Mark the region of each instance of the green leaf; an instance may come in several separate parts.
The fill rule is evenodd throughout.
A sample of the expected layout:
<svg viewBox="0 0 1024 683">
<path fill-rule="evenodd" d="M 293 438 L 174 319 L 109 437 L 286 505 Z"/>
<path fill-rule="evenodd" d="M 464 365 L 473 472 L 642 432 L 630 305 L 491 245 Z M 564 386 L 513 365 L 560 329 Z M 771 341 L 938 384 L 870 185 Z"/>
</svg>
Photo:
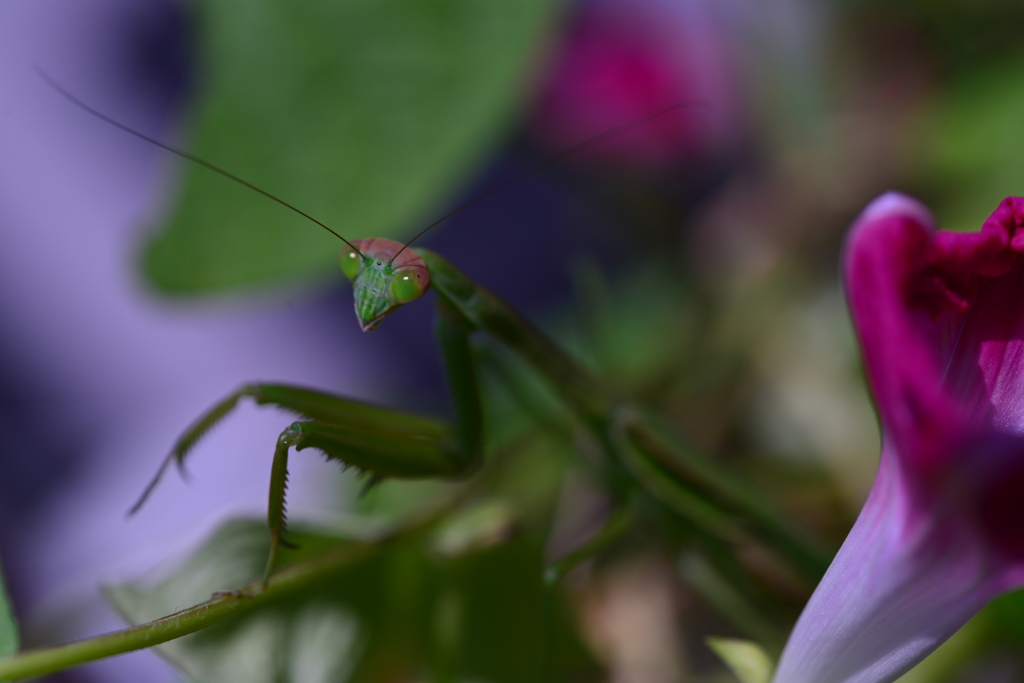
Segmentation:
<svg viewBox="0 0 1024 683">
<path fill-rule="evenodd" d="M 546 637 L 551 644 L 555 680 L 591 680 L 596 669 L 576 639 L 557 600 L 547 629 L 543 628 L 546 595 L 541 580 L 542 538 L 526 533 L 508 543 L 452 559 L 431 554 L 432 536 L 393 542 L 316 585 L 189 636 L 158 646 L 161 653 L 195 682 L 368 683 L 385 680 L 477 680 L 506 683 L 540 679 Z M 108 597 L 131 623 L 143 622 L 208 598 L 211 592 L 232 588 L 259 576 L 266 558 L 269 536 L 264 522 L 236 521 L 225 524 L 181 567 L 156 585 L 132 584 L 109 589 Z M 329 535 L 293 529 L 289 536 L 301 549 L 282 553 L 282 564 L 314 560 L 318 554 L 349 542 Z"/>
<path fill-rule="evenodd" d="M 2 569 L 0 569 L 0 656 L 7 656 L 16 653 L 19 647 L 19 637 L 17 624 L 11 607 L 9 598 L 6 592 Z"/>
<path fill-rule="evenodd" d="M 328 3 L 298 3 L 285 0 L 204 0 L 199 6 L 203 44 L 202 86 L 193 137 L 183 143 L 191 152 L 226 169 L 321 220 L 348 239 L 409 236 L 436 216 L 456 185 L 512 116 L 525 91 L 527 74 L 557 5 L 553 0 L 350 0 Z M 335 270 L 340 241 L 319 227 L 251 191 L 189 163 L 171 221 L 146 243 L 142 261 L 149 282 L 167 294 L 186 295 L 281 282 L 321 281 Z"/>
<path fill-rule="evenodd" d="M 1016 56 L 964 76 L 950 88 L 944 100 L 937 107 L 924 148 L 928 155 L 923 161 L 923 172 L 937 190 L 929 203 L 934 206 L 940 227 L 961 231 L 976 231 L 1004 197 L 1023 193 L 1021 181 L 1024 171 L 1024 92 L 1019 86 L 1024 76 L 1024 59 Z"/>
<path fill-rule="evenodd" d="M 710 637 L 706 639 L 707 645 L 719 656 L 742 683 L 769 683 L 771 678 L 774 666 L 770 657 L 759 645 L 751 641 L 726 638 Z"/>
<path fill-rule="evenodd" d="M 361 625 L 354 613 L 335 604 L 300 600 L 273 604 L 267 608 L 255 610 L 248 616 L 160 646 L 159 651 L 194 681 L 254 681 L 306 680 L 311 682 L 345 680 L 358 650 Z M 175 573 L 155 586 L 125 585 L 107 589 L 107 597 L 129 622 L 140 624 L 208 599 L 212 593 L 241 586 L 260 574 L 259 567 L 266 559 L 270 541 L 264 524 L 246 521 L 231 521 L 222 526 L 204 546 Z M 301 559 L 346 541 L 328 536 L 296 532 L 290 537 L 303 546 L 300 552 L 286 554 L 288 560 Z"/>
</svg>

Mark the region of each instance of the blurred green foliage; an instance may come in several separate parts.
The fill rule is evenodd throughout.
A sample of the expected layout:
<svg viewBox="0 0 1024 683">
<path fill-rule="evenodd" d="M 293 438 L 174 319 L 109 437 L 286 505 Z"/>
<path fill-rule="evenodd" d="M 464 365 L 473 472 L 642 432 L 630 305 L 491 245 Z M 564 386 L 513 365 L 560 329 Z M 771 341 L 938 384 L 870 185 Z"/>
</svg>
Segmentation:
<svg viewBox="0 0 1024 683">
<path fill-rule="evenodd" d="M 5 586 L 2 570 L 0 568 L 0 656 L 6 656 L 18 652 L 19 642 L 18 628 Z"/>
<path fill-rule="evenodd" d="M 362 682 L 419 680 L 450 681 L 476 679 L 505 683 L 543 679 L 546 666 L 557 681 L 588 680 L 597 670 L 569 626 L 561 594 L 547 591 L 541 581 L 543 536 L 527 532 L 510 541 L 451 557 L 431 552 L 428 538 L 412 538 L 391 544 L 304 591 L 214 627 L 160 646 L 161 652 L 195 682 Z M 265 525 L 255 521 L 237 521 L 224 524 L 184 565 L 155 587 L 123 586 L 107 591 L 111 600 L 130 622 L 141 623 L 172 612 L 179 606 L 201 602 L 214 591 L 243 584 L 259 573 L 269 547 Z M 291 535 L 301 549 L 285 553 L 284 563 L 310 559 L 348 543 L 337 536 L 299 530 Z"/>
<path fill-rule="evenodd" d="M 936 189 L 936 213 L 943 228 L 974 232 L 1005 196 L 1024 194 L 1024 86 L 1024 54 L 1009 57 L 976 72 L 960 76 L 946 89 L 933 113 L 928 145 L 924 151 L 926 180 Z"/>
<path fill-rule="evenodd" d="M 348 2 L 296 3 L 283 0 L 211 0 L 198 4 L 202 67 L 192 137 L 183 144 L 191 152 L 232 172 L 327 223 L 348 239 L 407 236 L 425 223 L 515 112 L 557 5 L 551 0 L 357 0 Z M 186 295 L 278 283 L 324 280 L 334 267 L 341 242 L 305 219 L 197 166 L 187 163 L 172 218 L 146 245 L 142 265 L 151 284 L 167 294 Z"/>
<path fill-rule="evenodd" d="M 708 638 L 708 645 L 717 655 L 723 659 L 742 683 L 769 683 L 774 667 L 771 659 L 755 642 L 736 639 L 716 638 Z"/>
<path fill-rule="evenodd" d="M 890 26 L 898 25 L 907 29 L 910 37 L 929 49 L 936 64 L 946 74 L 967 77 L 1019 52 L 1019 29 L 1024 21 L 1024 4 L 1003 0 L 849 0 L 846 9 L 853 17 L 875 26 Z"/>
</svg>

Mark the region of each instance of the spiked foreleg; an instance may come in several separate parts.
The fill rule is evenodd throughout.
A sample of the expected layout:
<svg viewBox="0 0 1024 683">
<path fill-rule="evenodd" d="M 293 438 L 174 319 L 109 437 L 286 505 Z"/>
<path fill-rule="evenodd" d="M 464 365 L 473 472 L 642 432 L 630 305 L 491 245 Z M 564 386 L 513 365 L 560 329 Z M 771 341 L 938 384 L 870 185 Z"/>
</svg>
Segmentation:
<svg viewBox="0 0 1024 683">
<path fill-rule="evenodd" d="M 468 475 L 480 465 L 482 450 L 482 420 L 476 368 L 469 342 L 470 325 L 450 303 L 439 297 L 436 333 L 449 378 L 456 417 L 455 430 L 430 419 L 375 407 L 306 390 L 276 386 L 264 386 L 259 398 L 307 415 L 315 414 L 322 420 L 294 423 L 279 436 L 273 463 L 268 514 L 272 543 L 264 578 L 264 585 L 270 578 L 279 545 L 287 545 L 285 501 L 288 453 L 292 447 L 297 451 L 312 447 L 347 466 L 353 466 L 378 478 L 455 478 Z"/>
<path fill-rule="evenodd" d="M 280 435 L 275 451 L 270 482 L 268 510 L 268 524 L 271 536 L 271 547 L 264 578 L 265 585 L 273 569 L 279 545 L 287 545 L 286 493 L 288 477 L 287 467 L 290 448 L 300 451 L 306 448 L 314 448 L 325 454 L 328 459 L 340 461 L 345 467 L 352 466 L 377 478 L 454 478 L 465 474 L 467 470 L 462 458 L 457 455 L 454 440 L 448 436 L 439 439 L 430 435 L 402 433 L 401 425 L 392 434 L 359 430 L 343 425 L 319 422 L 295 422 Z M 396 419 L 409 416 L 395 412 Z M 424 419 L 413 416 L 415 420 Z"/>
<path fill-rule="evenodd" d="M 262 581 L 263 586 L 266 587 L 275 564 L 279 545 L 291 546 L 284 537 L 287 525 L 285 499 L 288 481 L 287 462 L 291 444 L 287 438 L 291 431 L 290 427 L 279 437 L 273 460 L 270 487 L 268 511 L 268 524 L 271 536 L 271 546 Z"/>
<path fill-rule="evenodd" d="M 451 429 L 444 423 L 434 419 L 388 409 L 310 389 L 288 385 L 255 383 L 245 385 L 215 405 L 193 422 L 179 438 L 142 494 L 128 514 L 133 514 L 144 504 L 171 463 L 183 467 L 185 459 L 199 440 L 234 409 L 242 398 L 248 397 L 260 405 L 274 405 L 311 420 L 331 424 L 340 429 L 346 428 L 369 435 L 379 434 L 423 440 L 435 443 L 446 442 L 451 438 Z"/>
<path fill-rule="evenodd" d="M 175 463 L 183 471 L 184 459 L 198 441 L 222 419 L 234 409 L 241 398 L 248 395 L 252 395 L 251 391 L 255 385 L 246 385 L 211 408 L 192 423 L 176 442 L 171 450 L 165 458 L 158 470 L 128 514 L 132 515 L 140 509 L 154 489 L 171 463 Z"/>
<path fill-rule="evenodd" d="M 437 335 L 449 377 L 456 418 L 454 428 L 438 420 L 388 409 L 305 388 L 275 384 L 251 384 L 242 387 L 202 415 L 179 439 L 133 511 L 142 504 L 172 460 L 180 465 L 196 443 L 246 396 L 260 404 L 271 404 L 302 416 L 305 420 L 294 423 L 280 435 L 275 451 L 269 496 L 268 519 L 272 540 L 264 582 L 270 577 L 280 545 L 285 544 L 286 523 L 285 504 L 289 450 L 313 447 L 331 459 L 356 468 L 376 478 L 431 478 L 452 479 L 466 476 L 480 466 L 482 450 L 482 421 L 476 365 L 469 343 L 469 334 L 475 326 L 444 297 L 438 297 Z"/>
</svg>

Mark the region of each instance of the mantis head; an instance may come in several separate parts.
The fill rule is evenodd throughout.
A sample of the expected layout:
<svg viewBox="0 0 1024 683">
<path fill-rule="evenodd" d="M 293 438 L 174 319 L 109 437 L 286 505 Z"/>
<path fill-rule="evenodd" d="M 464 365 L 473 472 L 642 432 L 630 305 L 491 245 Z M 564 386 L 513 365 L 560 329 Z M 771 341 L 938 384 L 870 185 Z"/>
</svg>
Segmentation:
<svg viewBox="0 0 1024 683">
<path fill-rule="evenodd" d="M 410 249 L 404 249 L 403 243 L 383 238 L 373 238 L 353 241 L 354 250 L 347 247 L 341 251 L 340 260 L 342 271 L 352 281 L 356 314 L 363 331 L 368 332 L 376 328 L 385 317 L 400 306 L 415 300 L 426 292 L 430 283 L 429 271 L 422 258 Z"/>
</svg>

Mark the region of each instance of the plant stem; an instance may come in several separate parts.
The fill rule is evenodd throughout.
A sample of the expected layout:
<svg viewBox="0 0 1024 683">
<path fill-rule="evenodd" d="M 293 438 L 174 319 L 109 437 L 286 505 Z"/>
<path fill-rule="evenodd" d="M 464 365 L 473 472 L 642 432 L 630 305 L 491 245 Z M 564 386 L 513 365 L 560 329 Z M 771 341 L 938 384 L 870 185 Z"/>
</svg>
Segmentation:
<svg viewBox="0 0 1024 683">
<path fill-rule="evenodd" d="M 200 630 L 304 588 L 350 564 L 384 548 L 389 541 L 374 543 L 354 543 L 312 559 L 288 567 L 273 576 L 265 589 L 259 580 L 233 592 L 216 594 L 205 602 L 145 624 L 65 644 L 37 649 L 0 659 L 0 681 L 10 681 L 43 675 L 104 658 L 157 645 Z"/>
</svg>

